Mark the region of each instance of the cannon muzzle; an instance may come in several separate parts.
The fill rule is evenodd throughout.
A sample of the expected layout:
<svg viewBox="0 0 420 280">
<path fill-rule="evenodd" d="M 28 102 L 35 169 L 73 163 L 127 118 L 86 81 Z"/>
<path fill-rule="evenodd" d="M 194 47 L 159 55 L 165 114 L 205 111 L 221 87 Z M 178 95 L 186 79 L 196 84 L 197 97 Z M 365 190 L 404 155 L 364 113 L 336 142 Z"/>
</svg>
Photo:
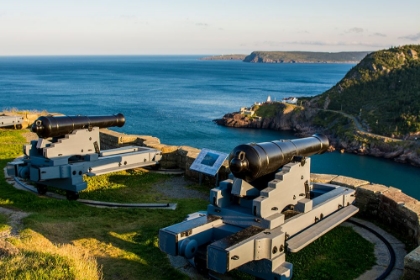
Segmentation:
<svg viewBox="0 0 420 280">
<path fill-rule="evenodd" d="M 31 131 L 37 134 L 40 138 L 44 138 L 55 137 L 63 136 L 72 132 L 77 129 L 85 129 L 93 127 L 97 127 L 102 128 L 112 127 L 116 126 L 121 127 L 125 124 L 125 118 L 123 114 L 120 113 L 116 115 L 106 116 L 44 116 L 40 117 L 33 123 L 31 127 Z"/>
<path fill-rule="evenodd" d="M 231 171 L 235 177 L 251 182 L 265 175 L 275 172 L 284 165 L 292 161 L 294 156 L 309 156 L 325 152 L 329 146 L 328 138 L 324 135 L 318 134 L 313 135 L 313 136 L 305 138 L 290 140 L 282 140 L 269 142 L 244 144 L 240 145 L 233 149 L 229 156 L 229 166 Z"/>
</svg>

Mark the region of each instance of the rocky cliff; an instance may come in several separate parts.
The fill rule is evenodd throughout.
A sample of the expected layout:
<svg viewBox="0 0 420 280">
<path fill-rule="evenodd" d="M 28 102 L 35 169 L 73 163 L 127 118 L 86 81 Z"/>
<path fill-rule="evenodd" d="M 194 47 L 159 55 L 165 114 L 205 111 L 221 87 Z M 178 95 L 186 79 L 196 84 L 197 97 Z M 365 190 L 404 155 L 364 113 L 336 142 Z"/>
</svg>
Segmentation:
<svg viewBox="0 0 420 280">
<path fill-rule="evenodd" d="M 247 117 L 238 112 L 225 114 L 223 118 L 214 120 L 216 124 L 229 127 L 244 128 L 269 129 L 283 131 L 294 131 L 298 137 L 304 137 L 309 136 L 315 133 L 323 133 L 327 135 L 330 140 L 331 145 L 330 150 L 337 150 L 345 152 L 391 159 L 397 162 L 409 164 L 420 167 L 420 143 L 413 141 L 399 141 L 384 137 L 371 135 L 357 130 L 351 120 L 338 113 L 324 111 L 311 108 L 296 107 L 291 110 L 286 110 L 280 105 L 279 109 L 274 116 L 268 117 Z"/>
</svg>

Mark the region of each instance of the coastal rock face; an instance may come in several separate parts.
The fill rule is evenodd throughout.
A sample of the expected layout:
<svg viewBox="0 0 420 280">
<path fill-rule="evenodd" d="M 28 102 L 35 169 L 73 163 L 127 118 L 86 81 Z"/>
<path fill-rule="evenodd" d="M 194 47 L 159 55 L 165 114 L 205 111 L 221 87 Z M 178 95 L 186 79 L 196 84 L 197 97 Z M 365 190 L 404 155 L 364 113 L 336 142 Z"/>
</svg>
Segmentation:
<svg viewBox="0 0 420 280">
<path fill-rule="evenodd" d="M 289 112 L 280 112 L 273 117 L 269 118 L 252 118 L 245 116 L 238 112 L 233 113 L 229 113 L 223 116 L 223 118 L 214 120 L 214 122 L 220 125 L 231 127 L 244 128 L 271 129 L 274 130 L 290 130 L 298 132 L 301 134 L 310 134 L 315 131 L 311 126 L 310 122 L 304 120 L 307 119 L 311 119 L 314 113 L 314 111 L 307 110 L 304 114 Z"/>
<path fill-rule="evenodd" d="M 214 122 L 220 125 L 232 127 L 251 128 L 259 128 L 277 130 L 291 130 L 300 131 L 304 130 L 308 128 L 304 123 L 298 120 L 300 116 L 297 114 L 284 113 L 278 114 L 274 117 L 270 118 L 252 118 L 245 116 L 238 112 L 237 112 L 224 115 L 223 118 L 214 120 Z"/>
<path fill-rule="evenodd" d="M 316 126 L 313 120 L 316 118 L 319 111 L 312 108 L 306 108 L 301 110 L 293 110 L 278 112 L 274 117 L 262 118 L 251 118 L 243 115 L 239 112 L 229 113 L 223 116 L 224 117 L 213 121 L 219 125 L 230 127 L 241 128 L 267 129 L 283 131 L 294 131 L 298 137 L 305 137 L 313 135 L 315 133 L 322 133 L 327 135 L 332 146 L 330 150 L 339 150 L 343 152 L 379 157 L 393 160 L 397 162 L 404 163 L 420 167 L 420 155 L 415 151 L 420 150 L 420 141 L 409 141 L 408 148 L 401 145 L 396 145 L 395 142 L 387 142 L 380 138 L 368 141 L 361 135 L 355 139 L 349 140 L 345 138 L 337 136 L 334 132 L 324 127 Z"/>
</svg>

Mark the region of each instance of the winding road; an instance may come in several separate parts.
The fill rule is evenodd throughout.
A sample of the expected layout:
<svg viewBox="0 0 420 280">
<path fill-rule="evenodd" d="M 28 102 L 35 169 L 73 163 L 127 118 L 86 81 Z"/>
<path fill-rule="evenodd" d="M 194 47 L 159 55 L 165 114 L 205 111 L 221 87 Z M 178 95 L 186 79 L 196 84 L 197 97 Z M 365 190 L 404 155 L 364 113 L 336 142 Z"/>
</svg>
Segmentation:
<svg viewBox="0 0 420 280">
<path fill-rule="evenodd" d="M 378 138 L 380 138 L 387 142 L 397 142 L 402 141 L 401 139 L 397 139 L 376 134 L 371 133 L 365 130 L 364 129 L 360 122 L 353 116 L 348 114 L 341 111 L 330 110 L 324 109 L 318 109 L 321 110 L 331 112 L 338 113 L 346 117 L 351 119 L 355 125 L 358 133 L 363 134 L 367 136 Z"/>
</svg>

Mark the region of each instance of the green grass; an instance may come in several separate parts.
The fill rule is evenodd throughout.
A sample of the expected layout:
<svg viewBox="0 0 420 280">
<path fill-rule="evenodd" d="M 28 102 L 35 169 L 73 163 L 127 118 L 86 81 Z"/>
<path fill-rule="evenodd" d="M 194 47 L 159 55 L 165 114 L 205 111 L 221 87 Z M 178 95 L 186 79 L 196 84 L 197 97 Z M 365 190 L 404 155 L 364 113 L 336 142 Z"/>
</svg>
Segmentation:
<svg viewBox="0 0 420 280">
<path fill-rule="evenodd" d="M 0 213 L 0 232 L 6 230 L 10 228 L 10 227 L 11 226 L 7 225 L 8 218 L 4 215 Z"/>
<path fill-rule="evenodd" d="M 76 276 L 73 270 L 72 265 L 66 258 L 60 256 L 47 253 L 26 251 L 23 253 L 6 257 L 0 262 L 0 279 L 10 280 L 21 279 L 72 279 L 76 279 Z"/>
<path fill-rule="evenodd" d="M 85 179 L 88 183 L 88 188 L 84 191 L 80 193 L 80 198 L 104 201 L 125 202 L 169 202 L 170 199 L 164 197 L 158 192 L 152 190 L 151 186 L 170 177 L 168 176 L 163 176 L 159 174 L 151 173 L 143 169 L 137 169 L 135 170 L 131 170 L 112 173 L 101 176 L 87 177 Z"/>
<path fill-rule="evenodd" d="M 10 242 L 19 250 L 19 254 L 0 258 L 0 275 L 0 279 L 163 279 L 190 279 L 171 266 L 166 255 L 158 247 L 158 229 L 181 222 L 187 214 L 206 209 L 208 201 L 194 198 L 182 199 L 172 199 L 152 188 L 153 183 L 163 186 L 170 176 L 150 173 L 140 170 L 125 171 L 88 178 L 88 189 L 81 193 L 81 197 L 111 201 L 144 202 L 157 202 L 170 201 L 178 204 L 177 210 L 121 209 L 110 209 L 89 207 L 76 201 L 58 200 L 38 196 L 32 193 L 18 190 L 6 183 L 3 172 L 0 173 L 0 206 L 32 213 L 23 220 L 23 229 L 19 237 L 9 238 Z M 0 168 L 3 169 L 8 162 L 21 154 L 21 146 L 25 141 L 20 132 L 1 130 L 0 135 Z M 208 193 L 209 186 L 192 184 L 190 188 Z M 235 279 L 242 279 L 243 275 L 233 272 Z M 5 224 L 4 217 L 0 216 L 0 225 Z M 295 264 L 295 270 L 301 265 Z M 3 139 L 8 139 L 6 143 Z"/>
<path fill-rule="evenodd" d="M 307 246 L 299 252 L 295 254 L 289 254 L 286 259 L 294 265 L 294 275 L 293 279 L 353 279 L 358 277 L 365 271 L 371 268 L 375 263 L 375 257 L 373 253 L 374 245 L 363 238 L 352 229 L 348 227 L 341 226 L 336 228 Z"/>
<path fill-rule="evenodd" d="M 256 115 L 260 117 L 268 118 L 273 117 L 278 113 L 276 112 L 282 111 L 284 107 L 284 105 L 280 103 L 272 103 L 270 104 L 264 104 L 258 107 L 258 108 L 256 111 Z"/>
</svg>

